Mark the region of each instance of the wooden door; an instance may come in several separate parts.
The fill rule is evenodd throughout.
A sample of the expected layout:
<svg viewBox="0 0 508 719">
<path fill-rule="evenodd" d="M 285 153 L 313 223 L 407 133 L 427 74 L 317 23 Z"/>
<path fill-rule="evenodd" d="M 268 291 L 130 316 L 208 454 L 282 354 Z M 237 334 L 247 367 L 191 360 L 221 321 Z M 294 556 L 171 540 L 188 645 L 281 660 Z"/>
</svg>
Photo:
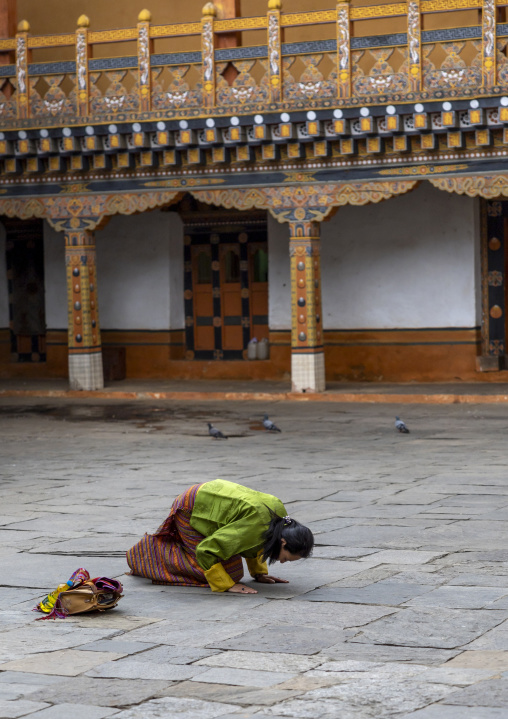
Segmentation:
<svg viewBox="0 0 508 719">
<path fill-rule="evenodd" d="M 213 299 L 212 264 L 211 245 L 201 244 L 191 247 L 192 265 L 194 340 L 194 348 L 198 351 L 215 350 L 215 345 L 213 318 L 214 314 Z"/>
<path fill-rule="evenodd" d="M 267 241 L 263 242 L 255 242 L 249 243 L 249 280 L 251 336 L 260 340 L 264 338 L 268 339 L 269 330 L 268 315 L 268 252 Z"/>
<path fill-rule="evenodd" d="M 242 323 L 242 291 L 240 269 L 240 244 L 229 242 L 221 244 L 219 249 L 220 263 L 222 339 L 222 350 L 244 350 L 244 341 Z"/>
<path fill-rule="evenodd" d="M 266 227 L 263 223 L 251 226 L 235 223 L 212 226 L 199 223 L 195 227 L 187 226 L 184 247 L 185 270 L 184 283 L 185 288 L 186 358 L 191 359 L 245 359 L 247 346 L 251 338 L 268 338 L 268 263 Z"/>
</svg>

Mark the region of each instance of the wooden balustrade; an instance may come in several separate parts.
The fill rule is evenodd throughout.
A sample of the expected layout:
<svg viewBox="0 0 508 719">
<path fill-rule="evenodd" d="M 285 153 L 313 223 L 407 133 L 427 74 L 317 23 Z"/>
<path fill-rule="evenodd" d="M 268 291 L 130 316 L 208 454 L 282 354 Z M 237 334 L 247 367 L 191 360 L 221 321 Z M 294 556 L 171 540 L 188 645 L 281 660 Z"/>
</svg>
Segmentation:
<svg viewBox="0 0 508 719">
<path fill-rule="evenodd" d="M 0 40 L 0 52 L 16 51 L 16 65 L 0 65 L 0 126 L 7 128 L 19 120 L 53 125 L 112 120 L 118 115 L 130 120 L 137 114 L 145 118 L 180 118 L 232 114 L 251 114 L 269 109 L 283 111 L 471 97 L 508 92 L 508 16 L 508 0 L 409 0 L 386 5 L 351 7 L 350 0 L 339 0 L 331 10 L 300 13 L 282 13 L 281 0 L 269 0 L 266 15 L 260 17 L 217 19 L 212 1 L 205 4 L 201 21 L 168 25 L 154 25 L 149 11 L 141 11 L 135 28 L 98 31 L 90 29 L 88 18 L 81 16 L 75 34 L 31 36 L 27 21 L 21 21 L 16 37 Z M 329 25 L 335 39 L 285 43 L 282 34 L 290 28 Z M 246 33 L 257 29 L 265 32 L 265 44 L 223 48 L 217 46 L 216 37 L 222 33 Z M 158 40 L 195 36 L 201 39 L 201 51 L 155 53 Z M 361 29 L 367 21 L 406 17 L 405 32 L 368 36 Z M 93 58 L 93 47 L 134 41 L 138 55 L 115 56 L 114 47 L 107 58 Z M 55 50 L 55 62 L 31 62 L 30 52 Z M 75 47 L 75 61 L 58 60 L 58 52 L 65 47 Z M 460 11 L 475 10 L 476 23 L 462 26 Z M 450 13 L 456 13 L 456 27 L 450 27 Z M 432 29 L 427 29 L 427 18 L 433 17 Z M 227 70 L 233 64 L 235 72 L 227 74 Z"/>
</svg>

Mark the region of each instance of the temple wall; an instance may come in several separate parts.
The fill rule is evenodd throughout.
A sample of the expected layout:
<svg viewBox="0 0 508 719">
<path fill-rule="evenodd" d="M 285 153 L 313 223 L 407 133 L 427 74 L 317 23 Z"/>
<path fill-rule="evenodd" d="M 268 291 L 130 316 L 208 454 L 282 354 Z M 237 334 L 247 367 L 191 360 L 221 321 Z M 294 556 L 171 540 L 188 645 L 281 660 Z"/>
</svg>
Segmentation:
<svg viewBox="0 0 508 719">
<path fill-rule="evenodd" d="M 137 216 L 115 216 L 96 236 L 100 318 L 102 329 L 124 329 L 167 330 L 170 325 L 170 297 L 169 286 L 170 264 L 169 260 L 170 214 L 156 211 Z"/>
<path fill-rule="evenodd" d="M 349 206 L 340 209 L 331 220 L 322 224 L 323 323 L 325 329 L 364 329 L 472 327 L 478 324 L 475 282 L 475 270 L 479 246 L 475 215 L 476 201 L 470 198 L 445 193 L 424 182 L 411 193 L 394 198 L 386 202 L 359 207 Z"/>
<path fill-rule="evenodd" d="M 374 205 L 340 208 L 332 219 L 321 224 L 324 334 L 327 379 L 385 380 L 392 381 L 416 380 L 495 379 L 487 373 L 477 374 L 475 367 L 479 339 L 480 301 L 478 200 L 440 192 L 424 182 L 414 192 Z M 183 289 L 183 226 L 177 212 L 155 211 L 133 216 L 115 216 L 96 235 L 100 324 L 104 347 L 126 347 L 127 377 L 169 377 L 282 378 L 288 374 L 290 355 L 291 300 L 288 225 L 269 217 L 269 316 L 271 355 L 269 363 L 185 361 Z M 0 230 L 0 322 L 1 375 L 67 376 L 67 315 L 63 236 L 45 224 L 46 317 L 48 330 L 48 365 L 9 365 L 8 308 L 5 276 L 5 240 Z"/>
<path fill-rule="evenodd" d="M 45 221 L 44 226 L 44 257 L 46 326 L 51 329 L 66 330 L 68 322 L 65 259 L 65 242 L 63 233 L 57 232 Z"/>
<path fill-rule="evenodd" d="M 287 223 L 280 223 L 268 213 L 269 281 L 269 325 L 271 330 L 285 330 L 291 328 L 291 292 L 289 246 L 289 227 Z"/>
</svg>

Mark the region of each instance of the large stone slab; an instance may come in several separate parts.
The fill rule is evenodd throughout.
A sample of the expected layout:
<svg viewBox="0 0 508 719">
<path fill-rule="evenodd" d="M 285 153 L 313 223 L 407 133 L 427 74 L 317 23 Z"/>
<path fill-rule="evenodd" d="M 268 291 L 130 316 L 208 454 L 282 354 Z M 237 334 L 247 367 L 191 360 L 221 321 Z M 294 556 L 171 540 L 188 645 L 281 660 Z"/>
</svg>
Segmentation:
<svg viewBox="0 0 508 719">
<path fill-rule="evenodd" d="M 114 707 L 124 707 L 137 704 L 152 698 L 166 696 L 172 686 L 172 682 L 140 679 L 95 678 L 86 676 L 80 676 L 75 678 L 47 686 L 45 688 L 30 695 L 30 699 L 34 700 L 47 701 L 53 704 L 62 703 L 69 699 L 71 692 L 73 701 L 77 703 Z"/>
<path fill-rule="evenodd" d="M 124 655 L 107 652 L 83 652 L 70 649 L 66 649 L 44 654 L 32 654 L 22 659 L 9 662 L 0 665 L 1 670 L 15 671 L 64 676 L 76 676 L 96 666 L 123 656 Z"/>
<path fill-rule="evenodd" d="M 29 700 L 4 700 L 0 699 L 0 717 L 3 719 L 16 719 L 31 713 L 31 712 L 35 712 L 48 706 L 48 704 L 44 702 L 37 702 Z"/>
<path fill-rule="evenodd" d="M 429 666 L 439 665 L 459 654 L 461 650 L 449 650 L 421 647 L 411 647 L 374 644 L 364 644 L 347 642 L 338 644 L 323 650 L 322 655 L 328 657 L 343 660 L 382 662 L 404 662 L 431 665 Z"/>
<path fill-rule="evenodd" d="M 508 588 L 481 587 L 443 586 L 427 593 L 423 596 L 416 597 L 406 602 L 410 606 L 442 607 L 455 608 L 479 609 L 488 607 L 496 601 L 508 593 Z"/>
<path fill-rule="evenodd" d="M 212 642 L 208 645 L 212 648 L 245 650 L 265 652 L 291 653 L 298 654 L 315 654 L 321 650 L 334 644 L 342 638 L 342 631 L 329 628 L 324 631 L 318 631 L 318 627 L 313 627 L 287 624 L 282 626 L 278 625 L 267 626 L 252 630 L 239 637 L 223 641 Z"/>
<path fill-rule="evenodd" d="M 140 679 L 173 681 L 179 681 L 192 678 L 194 676 L 206 672 L 206 668 L 194 666 L 175 664 L 162 664 L 151 662 L 142 663 L 129 658 L 119 662 L 113 661 L 97 666 L 92 670 L 88 672 L 88 676 L 95 677 L 115 678 L 124 679 Z"/>
<path fill-rule="evenodd" d="M 313 551 L 313 557 L 318 558 L 340 559 L 361 558 L 370 556 L 372 560 L 379 551 L 379 549 L 356 547 L 327 546 L 316 544 Z"/>
<path fill-rule="evenodd" d="M 383 550 L 376 552 L 374 556 L 369 555 L 360 559 L 361 562 L 376 560 L 380 564 L 417 565 L 425 564 L 443 556 L 446 552 L 429 552 L 414 550 Z"/>
<path fill-rule="evenodd" d="M 149 641 L 176 646 L 195 647 L 204 647 L 220 641 L 239 636 L 260 625 L 245 619 L 244 621 L 228 621 L 224 622 L 200 621 L 177 625 L 164 621 L 152 626 L 131 631 L 129 635 L 130 640 Z M 236 601 L 241 602 L 241 598 Z"/>
<path fill-rule="evenodd" d="M 53 651 L 75 647 L 84 643 L 107 637 L 116 636 L 117 630 L 109 629 L 103 623 L 102 628 L 87 628 L 73 627 L 71 623 L 66 620 L 57 623 L 50 620 L 37 622 L 33 620 L 29 625 L 3 631 L 0 646 L 0 661 L 7 661 L 30 654 L 47 651 L 49 645 Z"/>
<path fill-rule="evenodd" d="M 289 605 L 285 602 L 273 602 L 266 606 L 258 607 L 250 614 L 250 618 L 258 620 L 260 625 L 279 622 L 283 623 L 315 625 L 319 627 L 329 626 L 334 629 L 362 626 L 383 617 L 394 613 L 398 610 L 387 607 L 381 607 L 353 604 L 338 604 L 334 602 L 309 603 L 293 599 Z"/>
<path fill-rule="evenodd" d="M 224 651 L 199 660 L 195 663 L 198 665 L 214 667 L 227 667 L 240 669 L 259 670 L 267 672 L 304 672 L 315 668 L 321 664 L 323 660 L 316 657 L 301 655 L 274 653 L 268 653 L 248 651 Z"/>
<path fill-rule="evenodd" d="M 397 583 L 387 583 L 382 581 L 362 588 L 322 587 L 296 598 L 301 601 L 325 601 L 330 602 L 368 604 L 395 606 L 404 603 L 420 594 L 424 594 L 431 591 L 432 587 L 428 585 L 424 585 Z"/>
<path fill-rule="evenodd" d="M 465 645 L 495 626 L 505 619 L 504 613 L 491 610 L 461 610 L 438 608 L 419 608 L 405 610 L 391 616 L 381 619 L 365 628 L 355 636 L 354 642 L 361 642 L 405 646 L 428 647 L 451 649 Z"/>
<path fill-rule="evenodd" d="M 33 555 L 24 553 L 22 563 L 17 555 L 2 557 L 2 581 L 5 586 L 18 587 L 37 587 L 43 590 L 50 590 L 69 577 L 77 568 L 82 566 L 86 568 L 92 577 L 101 576 L 120 577 L 126 570 L 125 557 L 116 558 L 108 557 L 90 557 L 85 554 L 72 556 L 51 556 L 50 567 L 42 561 L 40 555 Z M 43 522 L 48 528 L 48 520 L 41 519 L 34 522 Z"/>
<path fill-rule="evenodd" d="M 180 697 L 187 697 L 214 702 L 219 701 L 233 704 L 253 706 L 271 705 L 297 695 L 301 692 L 269 687 L 262 688 L 239 686 L 228 684 L 205 683 L 191 680 L 177 683 L 167 692 L 167 696 Z"/>
<path fill-rule="evenodd" d="M 390 547 L 390 542 L 404 538 L 418 549 L 424 541 L 414 541 L 407 539 L 415 536 L 415 530 L 409 527 L 387 526 L 378 526 L 364 523 L 361 525 L 355 525 L 346 528 L 328 532 L 320 535 L 320 543 L 330 545 L 362 547 L 363 546 L 371 548 L 377 547 L 384 548 Z"/>
<path fill-rule="evenodd" d="M 446 703 L 458 705 L 482 707 L 486 706 L 493 707 L 504 707 L 505 711 L 508 706 L 508 676 L 484 681 L 456 692 L 445 700 Z"/>
<path fill-rule="evenodd" d="M 195 662 L 199 664 L 198 660 L 204 660 L 218 654 L 217 650 L 177 646 L 164 645 L 129 657 L 132 661 L 145 662 L 180 664 L 190 664 Z"/>
<path fill-rule="evenodd" d="M 150 643 L 131 641 L 120 639 L 105 639 L 78 646 L 80 651 L 114 652 L 123 655 L 135 655 L 139 653 L 145 653 L 157 645 L 153 643 Z"/>
<path fill-rule="evenodd" d="M 477 707 L 462 707 L 439 704 L 435 704 L 409 714 L 405 714 L 399 719 L 505 719 L 505 709 L 486 707 L 481 707 L 481 715 Z"/>
<path fill-rule="evenodd" d="M 273 686 L 281 683 L 291 677 L 291 673 L 282 672 L 232 668 L 228 667 L 215 667 L 208 668 L 197 676 L 196 680 L 200 682 L 222 684 L 229 684 L 239 686 L 264 688 Z"/>
<path fill-rule="evenodd" d="M 25 684 L 29 687 L 35 685 L 36 687 L 57 684 L 68 680 L 62 680 L 62 677 L 30 673 L 7 671 L 0 671 L 0 685 L 4 683 L 10 683 Z"/>
<path fill-rule="evenodd" d="M 116 719 L 168 719 L 169 716 L 175 719 L 215 719 L 221 716 L 230 714 L 238 710 L 238 706 L 217 702 L 207 702 L 199 700 L 176 697 L 164 697 L 164 698 L 152 700 L 139 705 L 116 714 Z"/>
<path fill-rule="evenodd" d="M 118 634 L 124 631 L 130 631 L 150 624 L 154 624 L 161 621 L 161 617 L 137 616 L 131 616 L 122 609 L 118 607 L 105 613 L 93 613 L 82 615 L 77 615 L 66 618 L 65 622 L 68 626 L 74 625 L 84 630 L 95 629 L 108 629 L 113 635 Z"/>
<path fill-rule="evenodd" d="M 450 667 L 493 670 L 499 672 L 508 670 L 508 651 L 492 651 L 476 650 L 474 651 L 465 651 L 461 653 L 448 662 L 445 666 Z M 466 646 L 469 650 L 473 643 Z"/>
<path fill-rule="evenodd" d="M 102 719 L 117 714 L 117 710 L 105 707 L 98 706 L 90 704 L 62 703 L 62 704 L 51 706 L 29 715 L 34 719 L 67 719 L 73 716 L 82 716 L 88 719 Z"/>
<path fill-rule="evenodd" d="M 496 673 L 495 669 L 462 668 L 446 665 L 428 670 L 420 676 L 420 679 L 425 682 L 449 684 L 453 686 L 464 687 L 493 677 Z"/>
<path fill-rule="evenodd" d="M 284 716 L 292 716 L 304 719 L 312 719 L 317 716 L 326 719 L 341 717 L 368 719 L 386 719 L 421 708 L 433 702 L 441 700 L 455 689 L 441 684 L 423 684 L 412 678 L 396 682 L 391 677 L 375 676 L 370 675 L 368 680 L 347 682 L 332 687 L 313 690 L 307 693 L 300 698 L 287 701 L 264 711 L 266 715 L 278 713 Z"/>
</svg>

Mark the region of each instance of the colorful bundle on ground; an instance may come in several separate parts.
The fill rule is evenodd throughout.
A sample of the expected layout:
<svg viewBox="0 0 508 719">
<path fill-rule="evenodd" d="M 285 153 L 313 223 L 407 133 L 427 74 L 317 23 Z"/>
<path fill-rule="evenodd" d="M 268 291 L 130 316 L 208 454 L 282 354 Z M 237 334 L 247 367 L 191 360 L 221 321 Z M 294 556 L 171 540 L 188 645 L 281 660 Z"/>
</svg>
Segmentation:
<svg viewBox="0 0 508 719">
<path fill-rule="evenodd" d="M 70 614 L 77 614 L 95 610 L 102 611 L 115 607 L 122 596 L 123 587 L 119 581 L 105 577 L 98 577 L 92 580 L 87 570 L 80 568 L 74 572 L 66 583 L 59 586 L 36 606 L 33 610 L 47 615 L 37 619 L 64 618 Z"/>
</svg>

